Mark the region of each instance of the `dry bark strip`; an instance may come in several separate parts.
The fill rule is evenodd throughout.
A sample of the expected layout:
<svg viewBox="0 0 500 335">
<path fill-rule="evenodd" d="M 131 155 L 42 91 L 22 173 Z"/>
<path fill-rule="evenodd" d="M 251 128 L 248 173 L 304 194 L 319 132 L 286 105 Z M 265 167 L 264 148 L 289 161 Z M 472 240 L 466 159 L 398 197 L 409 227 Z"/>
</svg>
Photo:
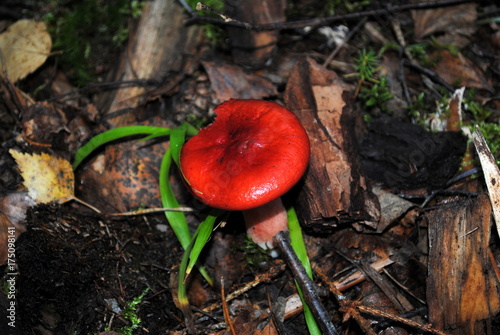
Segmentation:
<svg viewBox="0 0 500 335">
<path fill-rule="evenodd" d="M 489 334 L 488 329 L 491 329 L 491 320 L 500 310 L 499 283 L 495 277 L 494 270 L 489 258 L 489 248 L 491 221 L 491 206 L 487 195 L 483 194 L 476 198 L 443 206 L 437 210 L 429 214 L 429 257 L 427 287 L 427 298 L 429 313 L 429 321 L 433 326 L 450 334 L 464 335 L 471 334 Z"/>
<path fill-rule="evenodd" d="M 150 110 L 137 109 L 148 100 L 148 89 L 154 89 L 167 82 L 170 74 L 177 74 L 175 81 L 186 69 L 186 64 L 190 64 L 189 60 L 195 53 L 202 37 L 200 28 L 194 26 L 186 27 L 183 20 L 185 19 L 182 6 L 175 0 L 154 0 L 146 3 L 140 20 L 132 31 L 126 48 L 120 56 L 115 71 L 107 80 L 111 82 L 137 82 L 137 84 L 103 92 L 97 99 L 96 105 L 102 116 L 107 128 L 135 125 L 169 126 L 168 120 L 161 115 L 160 108 L 151 104 L 147 106 Z M 103 154 L 96 157 L 81 169 L 80 184 L 85 186 L 81 189 L 82 198 L 106 213 L 126 211 L 146 205 L 150 207 L 161 206 L 158 186 L 158 171 L 163 154 L 168 148 L 167 143 L 144 143 L 133 140 L 106 147 Z M 156 84 L 148 88 L 145 82 L 151 82 Z"/>
<path fill-rule="evenodd" d="M 367 183 L 360 164 L 355 136 L 354 121 L 354 116 L 341 79 L 333 72 L 327 70 L 312 60 L 307 59 L 298 62 L 291 73 L 285 94 L 286 106 L 293 111 L 299 117 L 309 136 L 311 143 L 311 159 L 309 168 L 297 199 L 298 215 L 302 222 L 308 227 L 318 231 L 353 222 L 361 223 L 375 229 L 380 215 L 380 209 L 378 201 Z"/>
<path fill-rule="evenodd" d="M 185 27 L 184 22 L 186 17 L 180 4 L 175 0 L 155 0 L 147 2 L 136 28 L 130 36 L 127 48 L 122 54 L 113 77 L 108 80 L 113 81 L 152 80 L 158 83 L 164 82 L 168 74 L 182 71 L 186 55 L 191 55 L 201 39 L 200 28 L 195 26 Z M 146 88 L 138 85 L 116 90 L 105 92 L 99 99 L 98 109 L 104 114 L 110 114 L 122 110 L 132 109 L 138 106 L 145 99 Z M 108 123 L 113 126 L 118 126 L 135 122 L 134 113 L 130 112 L 127 117 L 108 118 Z"/>
</svg>

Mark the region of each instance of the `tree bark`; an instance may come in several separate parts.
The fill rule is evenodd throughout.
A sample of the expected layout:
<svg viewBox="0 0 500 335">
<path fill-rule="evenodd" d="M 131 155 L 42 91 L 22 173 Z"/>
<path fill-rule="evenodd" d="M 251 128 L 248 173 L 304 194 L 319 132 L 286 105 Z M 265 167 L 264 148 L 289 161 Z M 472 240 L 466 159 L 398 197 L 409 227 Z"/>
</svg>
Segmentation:
<svg viewBox="0 0 500 335">
<path fill-rule="evenodd" d="M 335 73 L 320 66 L 312 60 L 303 60 L 298 62 L 291 73 L 285 94 L 286 106 L 297 114 L 308 134 L 311 142 L 311 157 L 310 164 L 297 200 L 298 216 L 307 227 L 320 231 L 348 223 L 363 224 L 375 229 L 381 212 L 378 201 L 367 183 L 359 161 L 354 125 L 355 117 L 350 107 L 350 102 L 345 92 L 345 85 Z"/>
<path fill-rule="evenodd" d="M 492 318 L 500 311 L 499 282 L 495 275 L 496 264 L 491 264 L 489 247 L 491 223 L 491 206 L 488 197 L 484 194 L 476 198 L 443 206 L 437 210 L 428 214 L 429 226 L 429 255 L 427 289 L 427 298 L 429 313 L 429 321 L 433 326 L 450 334 L 470 335 L 477 334 L 489 334 Z"/>
</svg>

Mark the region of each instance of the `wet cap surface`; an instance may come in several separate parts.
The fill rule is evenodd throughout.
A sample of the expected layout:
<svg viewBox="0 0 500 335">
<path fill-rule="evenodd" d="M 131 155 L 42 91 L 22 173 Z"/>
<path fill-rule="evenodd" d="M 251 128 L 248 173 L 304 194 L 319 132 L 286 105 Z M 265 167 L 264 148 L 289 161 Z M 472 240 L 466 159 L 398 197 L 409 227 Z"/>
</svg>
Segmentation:
<svg viewBox="0 0 500 335">
<path fill-rule="evenodd" d="M 191 138 L 182 148 L 180 161 L 182 172 L 194 195 L 201 201 L 213 207 L 229 210 L 244 210 L 260 206 L 281 196 L 296 184 L 306 170 L 309 160 L 310 149 L 307 134 L 297 118 L 292 112 L 276 103 L 260 100 L 238 100 L 232 99 L 218 106 L 215 110 L 217 117 L 212 124 L 201 130 L 199 134 Z"/>
</svg>

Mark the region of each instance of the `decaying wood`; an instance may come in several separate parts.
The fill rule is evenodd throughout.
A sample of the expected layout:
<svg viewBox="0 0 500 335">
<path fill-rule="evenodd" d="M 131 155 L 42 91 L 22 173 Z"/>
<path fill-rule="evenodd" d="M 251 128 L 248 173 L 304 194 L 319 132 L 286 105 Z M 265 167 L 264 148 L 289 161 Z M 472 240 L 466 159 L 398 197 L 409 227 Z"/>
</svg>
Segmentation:
<svg viewBox="0 0 500 335">
<path fill-rule="evenodd" d="M 151 110 L 146 112 L 137 108 L 147 100 L 149 92 L 163 85 L 171 87 L 176 85 L 181 73 L 189 72 L 185 65 L 196 50 L 202 35 L 199 27 L 186 27 L 183 21 L 185 17 L 182 8 L 176 0 L 155 0 L 146 3 L 140 20 L 131 34 L 127 45 L 119 59 L 116 70 L 108 81 L 113 82 L 135 81 L 138 83 L 113 90 L 106 91 L 96 99 L 98 109 L 104 117 L 105 126 L 111 128 L 138 124 L 165 127 L 172 126 L 153 104 L 148 106 Z M 162 156 L 168 147 L 168 143 L 160 143 L 128 141 L 106 147 L 103 154 L 98 156 L 81 170 L 80 180 L 85 189 L 84 200 L 90 202 L 104 212 L 122 212 L 143 206 L 154 207 L 161 207 L 158 185 L 158 172 Z M 152 83 L 150 87 L 145 86 L 146 81 Z M 175 82 L 169 85 L 170 78 Z"/>
<path fill-rule="evenodd" d="M 368 131 L 364 136 L 359 151 L 363 161 L 364 171 L 369 178 L 384 184 L 393 190 L 408 190 L 422 188 L 422 184 L 433 190 L 444 188 L 457 172 L 460 166 L 467 144 L 467 138 L 460 132 L 439 131 L 433 132 L 425 130 L 421 125 L 405 123 L 396 119 L 383 116 L 370 122 L 368 126 Z"/>
<path fill-rule="evenodd" d="M 380 215 L 380 210 L 378 201 L 367 183 L 360 166 L 354 128 L 354 116 L 347 100 L 343 83 L 334 72 L 328 71 L 312 60 L 304 60 L 298 62 L 291 73 L 285 94 L 286 106 L 292 110 L 300 119 L 310 137 L 311 145 L 311 161 L 298 197 L 297 204 L 299 217 L 306 226 L 315 230 L 322 230 L 347 223 L 357 222 L 375 228 Z"/>
<path fill-rule="evenodd" d="M 489 334 L 488 330 L 491 325 L 491 317 L 495 316 L 500 310 L 500 288 L 493 269 L 495 265 L 490 262 L 489 255 L 490 228 L 491 220 L 491 205 L 486 195 L 482 195 L 477 198 L 443 206 L 428 215 L 429 225 L 429 257 L 427 287 L 427 300 L 429 312 L 429 321 L 438 329 L 443 330 L 450 334 Z"/>
<path fill-rule="evenodd" d="M 500 236 L 500 182 L 499 184 L 500 172 L 497 163 L 488 146 L 485 139 L 477 125 L 477 128 L 472 135 L 475 146 L 479 157 L 485 180 L 488 190 L 488 194 L 491 202 L 496 229 L 499 236 Z"/>
<path fill-rule="evenodd" d="M 198 44 L 200 37 L 200 28 L 195 26 L 188 27 L 184 25 L 185 16 L 182 8 L 177 0 L 155 0 L 146 3 L 140 20 L 135 30 L 131 35 L 127 48 L 121 55 L 117 68 L 113 76 L 109 81 L 151 80 L 157 83 L 163 83 L 171 72 L 180 72 L 183 67 L 183 62 L 186 54 L 191 54 Z M 144 101 L 146 90 L 144 86 L 133 85 L 122 89 L 105 92 L 99 99 L 98 109 L 104 114 L 110 114 L 118 111 L 135 108 Z M 107 118 L 108 123 L 113 126 L 118 126 L 135 122 L 133 113 L 127 113 L 128 117 Z"/>
<path fill-rule="evenodd" d="M 260 67 L 264 65 L 275 52 L 279 31 L 264 31 L 258 32 L 238 27 L 228 27 L 228 31 L 231 39 L 232 52 L 235 63 L 252 67 Z M 263 24 L 275 22 L 284 22 L 286 19 L 285 11 L 286 5 L 286 1 L 282 0 L 263 0 L 251 1 L 225 0 L 226 8 L 225 13 L 232 18 L 253 24 Z"/>
</svg>

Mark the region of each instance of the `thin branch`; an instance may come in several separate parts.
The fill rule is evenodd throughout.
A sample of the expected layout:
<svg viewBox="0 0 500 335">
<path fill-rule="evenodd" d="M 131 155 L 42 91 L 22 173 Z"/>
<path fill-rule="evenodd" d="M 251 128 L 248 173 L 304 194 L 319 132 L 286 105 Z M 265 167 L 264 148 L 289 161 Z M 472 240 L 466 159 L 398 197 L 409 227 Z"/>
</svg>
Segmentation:
<svg viewBox="0 0 500 335">
<path fill-rule="evenodd" d="M 323 334 L 328 335 L 337 335 L 338 333 L 331 320 L 332 320 L 322 303 L 317 293 L 314 282 L 309 277 L 304 267 L 298 258 L 289 242 L 289 235 L 288 231 L 282 231 L 273 237 L 273 242 L 277 245 L 281 252 L 295 279 L 302 291 L 304 299 L 307 303 Z"/>
<path fill-rule="evenodd" d="M 427 9 L 451 6 L 473 2 L 470 0 L 442 0 L 438 1 L 428 1 L 417 3 L 413 3 L 395 6 L 389 6 L 379 9 L 346 14 L 328 17 L 285 22 L 280 22 L 261 24 L 253 24 L 239 21 L 233 18 L 228 21 L 224 19 L 194 15 L 185 22 L 189 24 L 196 22 L 204 22 L 221 25 L 245 28 L 251 30 L 257 31 L 274 30 L 279 30 L 303 28 L 308 26 L 314 28 L 340 21 L 346 21 L 360 19 L 367 16 L 378 16 L 397 13 L 410 10 Z"/>
<path fill-rule="evenodd" d="M 403 64 L 418 71 L 427 77 L 435 83 L 440 85 L 442 86 L 450 92 L 454 92 L 455 88 L 451 85 L 446 82 L 435 72 L 421 66 L 408 60 L 404 59 Z"/>
</svg>

